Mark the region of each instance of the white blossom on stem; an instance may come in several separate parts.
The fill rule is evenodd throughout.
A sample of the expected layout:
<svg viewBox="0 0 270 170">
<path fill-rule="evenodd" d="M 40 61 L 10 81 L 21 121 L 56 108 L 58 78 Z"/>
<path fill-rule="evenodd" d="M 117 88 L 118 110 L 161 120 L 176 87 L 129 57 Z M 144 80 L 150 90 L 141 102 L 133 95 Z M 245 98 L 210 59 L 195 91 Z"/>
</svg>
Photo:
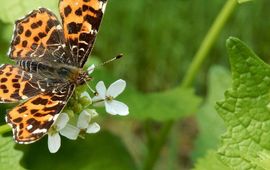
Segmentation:
<svg viewBox="0 0 270 170">
<path fill-rule="evenodd" d="M 123 115 L 121 116 L 128 115 L 129 113 L 129 109 L 127 105 L 119 101 L 115 100 L 115 98 L 121 94 L 124 90 L 126 86 L 126 82 L 124 80 L 120 79 L 111 84 L 107 90 L 103 81 L 98 82 L 96 86 L 97 95 L 92 99 L 93 102 L 95 106 L 101 105 L 105 105 L 106 112 L 111 114 L 114 115 Z"/>
</svg>

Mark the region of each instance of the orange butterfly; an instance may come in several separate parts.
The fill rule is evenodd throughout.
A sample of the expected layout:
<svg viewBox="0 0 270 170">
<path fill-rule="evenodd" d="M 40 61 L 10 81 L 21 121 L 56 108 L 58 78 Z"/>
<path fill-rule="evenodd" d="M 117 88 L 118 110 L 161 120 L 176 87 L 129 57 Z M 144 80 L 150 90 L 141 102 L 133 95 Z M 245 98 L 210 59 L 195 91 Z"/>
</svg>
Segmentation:
<svg viewBox="0 0 270 170">
<path fill-rule="evenodd" d="M 60 0 L 59 7 L 62 20 L 62 25 L 54 14 L 46 8 L 42 8 L 33 11 L 22 19 L 16 21 L 14 35 L 12 39 L 11 46 L 8 54 L 10 58 L 16 61 L 16 66 L 5 64 L 0 67 L 0 99 L 2 103 L 16 102 L 27 99 L 29 99 L 12 109 L 6 116 L 6 120 L 13 128 L 14 139 L 19 143 L 31 143 L 37 141 L 47 133 L 49 128 L 51 127 L 66 104 L 73 92 L 75 87 L 85 83 L 85 81 L 91 79 L 87 72 L 83 71 L 82 69 L 92 49 L 106 6 L 107 0 Z"/>
</svg>

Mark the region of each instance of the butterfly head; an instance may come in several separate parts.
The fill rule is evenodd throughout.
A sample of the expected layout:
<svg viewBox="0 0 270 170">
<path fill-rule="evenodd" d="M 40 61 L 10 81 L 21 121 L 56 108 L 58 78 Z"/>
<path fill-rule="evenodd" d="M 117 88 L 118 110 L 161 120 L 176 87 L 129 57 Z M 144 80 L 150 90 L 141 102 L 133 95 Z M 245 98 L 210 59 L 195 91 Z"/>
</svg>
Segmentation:
<svg viewBox="0 0 270 170">
<path fill-rule="evenodd" d="M 86 83 L 88 81 L 92 80 L 92 77 L 89 76 L 88 72 L 83 71 L 79 73 L 79 77 L 78 75 L 76 81 L 75 80 L 76 85 L 82 85 Z"/>
</svg>

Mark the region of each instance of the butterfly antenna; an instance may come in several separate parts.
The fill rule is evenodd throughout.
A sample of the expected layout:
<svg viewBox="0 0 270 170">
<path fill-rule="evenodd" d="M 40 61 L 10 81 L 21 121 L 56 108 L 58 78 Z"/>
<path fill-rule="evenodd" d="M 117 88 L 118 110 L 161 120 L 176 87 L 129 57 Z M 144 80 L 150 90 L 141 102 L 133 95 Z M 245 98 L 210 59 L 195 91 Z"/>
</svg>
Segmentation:
<svg viewBox="0 0 270 170">
<path fill-rule="evenodd" d="M 114 61 L 119 59 L 123 57 L 123 54 L 121 53 L 117 55 L 117 56 L 110 59 L 102 63 L 97 65 L 96 67 L 100 67 Z"/>
<path fill-rule="evenodd" d="M 119 54 L 115 57 L 111 58 L 111 59 L 104 62 L 95 66 L 96 65 L 93 65 L 87 69 L 89 75 L 90 74 L 91 74 L 95 68 L 100 67 L 114 61 L 119 59 L 123 57 L 123 54 L 121 53 Z M 96 94 L 96 90 L 95 92 L 90 86 L 84 78 L 85 85 L 86 84 L 93 94 Z"/>
</svg>

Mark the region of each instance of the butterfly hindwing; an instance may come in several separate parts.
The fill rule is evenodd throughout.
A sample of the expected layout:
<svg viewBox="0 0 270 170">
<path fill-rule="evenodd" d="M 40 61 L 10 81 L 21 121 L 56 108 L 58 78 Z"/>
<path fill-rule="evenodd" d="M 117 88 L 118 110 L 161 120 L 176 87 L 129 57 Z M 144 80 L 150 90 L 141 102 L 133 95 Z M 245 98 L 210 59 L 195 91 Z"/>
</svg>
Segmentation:
<svg viewBox="0 0 270 170">
<path fill-rule="evenodd" d="M 33 78 L 33 74 L 24 71 L 17 67 L 7 64 L 5 64 L 0 67 L 0 101 L 3 102 L 16 102 L 23 99 L 27 99 L 28 98 L 36 95 L 41 92 L 41 91 Z"/>
<path fill-rule="evenodd" d="M 13 36 L 10 48 L 8 55 L 9 55 L 11 59 L 18 60 L 34 60 L 38 61 L 45 60 L 57 62 L 67 62 L 70 53 L 66 49 L 65 40 L 63 30 L 61 24 L 57 18 L 52 12 L 45 8 L 41 8 L 33 11 L 25 17 L 21 19 L 16 21 L 14 31 L 14 36 Z"/>
<path fill-rule="evenodd" d="M 67 42 L 68 47 L 69 47 L 74 60 L 78 67 L 83 67 L 84 63 L 86 62 L 87 58 L 91 51 L 103 16 L 106 6 L 107 0 L 60 0 L 59 9 L 60 9 L 60 13 L 63 23 L 64 34 Z"/>
<path fill-rule="evenodd" d="M 30 99 L 14 108 L 8 113 L 6 117 L 6 121 L 12 126 L 14 138 L 18 143 L 32 143 L 38 140 L 46 134 L 48 130 L 52 125 L 55 121 L 71 95 L 74 89 L 74 85 L 70 85 L 60 91 L 54 93 L 52 92 L 44 94 L 42 93 Z"/>
</svg>

